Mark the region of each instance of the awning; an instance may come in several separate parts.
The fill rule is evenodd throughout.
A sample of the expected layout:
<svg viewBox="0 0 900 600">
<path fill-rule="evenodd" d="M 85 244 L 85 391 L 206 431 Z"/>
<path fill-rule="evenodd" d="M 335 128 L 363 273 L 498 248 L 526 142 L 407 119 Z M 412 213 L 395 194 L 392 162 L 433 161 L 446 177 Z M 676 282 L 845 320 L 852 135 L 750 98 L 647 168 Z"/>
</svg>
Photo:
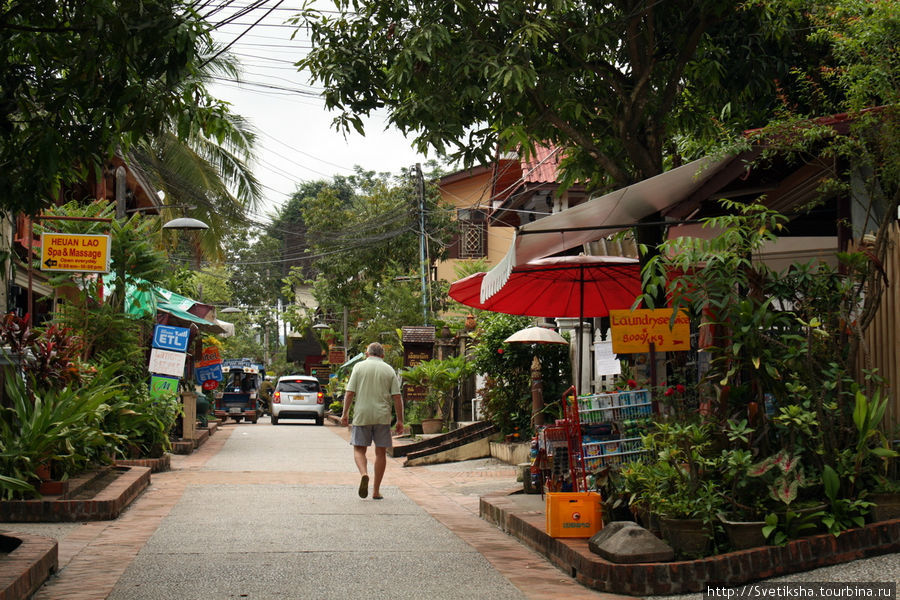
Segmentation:
<svg viewBox="0 0 900 600">
<path fill-rule="evenodd" d="M 603 238 L 629 228 L 639 221 L 680 201 L 695 191 L 735 157 L 729 156 L 717 159 L 706 157 L 586 202 L 582 204 L 543 218 L 521 227 L 517 230 L 512 243 L 504 258 L 483 277 L 480 300 L 484 302 L 501 289 L 516 266 Z"/>
<path fill-rule="evenodd" d="M 126 302 L 125 306 L 126 314 L 136 317 L 140 317 L 158 312 L 164 313 L 184 324 L 196 323 L 202 332 L 227 337 L 234 335 L 234 325 L 230 323 L 216 319 L 205 318 L 189 311 L 202 308 L 205 314 L 210 314 L 215 309 L 210 306 L 138 279 L 138 286 L 130 282 L 126 282 Z M 114 285 L 115 278 L 109 274 L 103 277 L 104 285 L 110 288 Z"/>
</svg>

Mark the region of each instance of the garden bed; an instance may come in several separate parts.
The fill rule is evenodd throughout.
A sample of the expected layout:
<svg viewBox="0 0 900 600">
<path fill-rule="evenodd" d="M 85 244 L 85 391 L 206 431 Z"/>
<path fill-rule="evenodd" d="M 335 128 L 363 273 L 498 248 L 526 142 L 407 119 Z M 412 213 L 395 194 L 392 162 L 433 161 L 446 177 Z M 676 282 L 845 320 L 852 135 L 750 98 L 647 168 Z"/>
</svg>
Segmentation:
<svg viewBox="0 0 900 600">
<path fill-rule="evenodd" d="M 125 459 L 117 459 L 114 463 L 118 466 L 137 466 L 148 467 L 151 469 L 151 473 L 155 473 L 167 471 L 171 468 L 171 454 L 165 454 L 161 457 L 157 458 Z"/>
<path fill-rule="evenodd" d="M 149 484 L 151 468 L 142 466 L 112 466 L 93 470 L 69 480 L 69 492 L 59 496 L 45 496 L 39 499 L 0 501 L 0 521 L 9 522 L 65 522 L 115 519 Z"/>
<path fill-rule="evenodd" d="M 0 600 L 23 600 L 30 597 L 58 567 L 58 544 L 55 539 L 19 533 L 11 533 L 7 535 L 0 534 Z"/>
<path fill-rule="evenodd" d="M 539 496 L 505 493 L 480 498 L 480 516 L 544 556 L 583 585 L 599 591 L 639 596 L 677 594 L 703 591 L 707 584 L 736 585 L 767 578 L 851 561 L 863 558 L 900 551 L 900 519 L 874 523 L 844 532 L 838 537 L 824 534 L 793 540 L 785 545 L 760 547 L 697 559 L 662 563 L 622 564 L 609 562 L 588 550 L 588 538 L 553 538 L 546 531 L 546 519 L 543 502 Z"/>
</svg>

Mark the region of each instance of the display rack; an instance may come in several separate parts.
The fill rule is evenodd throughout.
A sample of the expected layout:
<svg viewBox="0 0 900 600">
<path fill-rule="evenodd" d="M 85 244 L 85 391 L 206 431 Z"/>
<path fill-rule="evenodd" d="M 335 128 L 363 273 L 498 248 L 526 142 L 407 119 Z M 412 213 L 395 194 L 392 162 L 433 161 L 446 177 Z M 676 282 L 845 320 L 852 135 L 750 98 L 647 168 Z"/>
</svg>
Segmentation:
<svg viewBox="0 0 900 600">
<path fill-rule="evenodd" d="M 602 467 L 613 467 L 641 460 L 648 454 L 642 443 L 641 435 L 647 432 L 657 411 L 648 390 L 635 390 L 596 394 L 577 397 L 573 386 L 563 396 L 564 418 L 556 421 L 554 425 L 542 428 L 538 433 L 532 472 L 536 474 L 541 488 L 551 492 L 566 491 L 588 491 L 588 476 Z"/>
</svg>

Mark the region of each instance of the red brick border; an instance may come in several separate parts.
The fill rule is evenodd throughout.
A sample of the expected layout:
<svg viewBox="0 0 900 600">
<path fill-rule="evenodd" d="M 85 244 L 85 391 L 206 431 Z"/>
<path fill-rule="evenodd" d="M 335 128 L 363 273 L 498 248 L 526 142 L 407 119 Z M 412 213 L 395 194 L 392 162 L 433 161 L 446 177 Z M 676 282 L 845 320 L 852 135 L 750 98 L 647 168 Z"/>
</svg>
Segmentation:
<svg viewBox="0 0 900 600">
<path fill-rule="evenodd" d="M 62 522 L 104 520 L 115 519 L 150 483 L 150 468 L 137 466 L 131 467 L 107 467 L 122 471 L 118 477 L 92 498 L 83 500 L 67 499 L 77 495 L 78 491 L 84 484 L 75 487 L 65 496 L 28 500 L 14 500 L 0 501 L 0 521 L 9 522 Z"/>
<path fill-rule="evenodd" d="M 770 546 L 727 553 L 697 560 L 665 563 L 619 564 L 607 561 L 588 550 L 588 539 L 556 539 L 545 532 L 546 522 L 544 512 L 516 510 L 516 506 L 502 496 L 485 496 L 480 499 L 480 515 L 540 554 L 584 585 L 596 590 L 637 596 L 675 594 L 703 591 L 709 583 L 735 585 L 757 580 L 851 561 L 877 555 L 900 551 L 900 519 L 875 523 L 844 532 L 838 537 L 822 534 L 795 540 L 783 546 Z"/>
<path fill-rule="evenodd" d="M 129 459 L 119 459 L 115 460 L 115 465 L 120 466 L 136 466 L 147 467 L 151 469 L 151 473 L 157 473 L 170 470 L 171 466 L 171 455 L 167 453 L 161 457 L 157 458 Z"/>
<path fill-rule="evenodd" d="M 19 533 L 11 533 L 0 537 L 20 540 L 22 544 L 7 554 L 0 554 L 0 600 L 24 600 L 30 597 L 58 567 L 58 544 L 55 539 Z"/>
</svg>

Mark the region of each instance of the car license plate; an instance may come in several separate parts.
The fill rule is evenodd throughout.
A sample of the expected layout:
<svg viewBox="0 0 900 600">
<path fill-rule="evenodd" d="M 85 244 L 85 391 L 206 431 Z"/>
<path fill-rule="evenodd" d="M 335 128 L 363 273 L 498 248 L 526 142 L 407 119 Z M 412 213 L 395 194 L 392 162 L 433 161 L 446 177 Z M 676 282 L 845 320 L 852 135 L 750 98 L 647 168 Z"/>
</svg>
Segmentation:
<svg viewBox="0 0 900 600">
<path fill-rule="evenodd" d="M 241 408 L 239 407 L 230 407 L 229 409 L 229 413 L 232 414 L 241 413 Z"/>
</svg>

